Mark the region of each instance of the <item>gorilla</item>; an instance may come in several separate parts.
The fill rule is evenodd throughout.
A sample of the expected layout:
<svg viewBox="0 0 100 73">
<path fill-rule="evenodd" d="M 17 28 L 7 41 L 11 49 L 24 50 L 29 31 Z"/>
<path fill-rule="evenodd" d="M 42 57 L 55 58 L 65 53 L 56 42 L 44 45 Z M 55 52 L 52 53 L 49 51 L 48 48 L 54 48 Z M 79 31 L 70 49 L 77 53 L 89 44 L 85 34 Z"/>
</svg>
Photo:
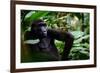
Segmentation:
<svg viewBox="0 0 100 73">
<path fill-rule="evenodd" d="M 73 35 L 69 32 L 59 30 L 51 29 L 47 28 L 46 24 L 43 20 L 39 19 L 38 20 L 34 20 L 31 25 L 31 29 L 30 31 L 26 31 L 24 35 L 24 44 L 26 44 L 28 46 L 27 51 L 29 51 L 31 57 L 31 61 L 37 61 L 35 62 L 42 61 L 58 61 L 65 60 L 69 60 L 68 56 L 72 47 L 74 39 Z M 64 48 L 62 54 L 59 53 L 57 48 L 56 47 L 54 41 L 57 40 L 65 42 Z"/>
</svg>

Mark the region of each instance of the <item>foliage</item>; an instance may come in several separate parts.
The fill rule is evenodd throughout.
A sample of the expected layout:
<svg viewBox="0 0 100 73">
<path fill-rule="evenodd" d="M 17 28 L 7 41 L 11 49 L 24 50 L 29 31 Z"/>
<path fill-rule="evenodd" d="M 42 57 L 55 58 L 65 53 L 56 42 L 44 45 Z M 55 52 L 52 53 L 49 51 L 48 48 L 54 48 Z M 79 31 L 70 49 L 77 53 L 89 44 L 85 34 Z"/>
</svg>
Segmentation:
<svg viewBox="0 0 100 73">
<path fill-rule="evenodd" d="M 25 31 L 29 30 L 32 20 L 41 19 L 43 19 L 46 23 L 48 27 L 49 28 L 56 29 L 64 31 L 68 32 L 67 31 L 71 32 L 74 36 L 74 41 L 73 46 L 70 52 L 69 57 L 70 59 L 75 60 L 82 60 L 89 59 L 89 51 L 90 53 L 89 48 L 90 48 L 89 43 L 89 24 L 90 26 L 89 21 L 89 13 L 83 13 L 67 12 L 61 12 L 45 11 L 36 11 L 26 10 L 22 10 L 21 13 L 21 28 L 22 30 L 20 31 L 24 32 L 21 34 L 23 35 Z M 61 41 L 55 40 L 55 44 L 57 47 L 59 52 L 62 53 L 63 51 L 64 45 L 65 43 Z"/>
</svg>

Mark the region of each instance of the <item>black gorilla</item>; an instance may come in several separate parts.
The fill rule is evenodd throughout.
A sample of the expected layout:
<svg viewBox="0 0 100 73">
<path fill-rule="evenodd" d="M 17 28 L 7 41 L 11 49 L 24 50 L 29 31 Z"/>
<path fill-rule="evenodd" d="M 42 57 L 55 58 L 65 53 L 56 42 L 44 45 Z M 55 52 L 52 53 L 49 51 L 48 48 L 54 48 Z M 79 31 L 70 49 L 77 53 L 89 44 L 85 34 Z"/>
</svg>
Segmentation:
<svg viewBox="0 0 100 73">
<path fill-rule="evenodd" d="M 31 27 L 31 31 L 27 31 L 24 36 L 25 38 L 24 43 L 28 45 L 30 47 L 26 49 L 30 49 L 30 52 L 33 59 L 35 59 L 35 61 L 53 61 L 64 60 L 68 60 L 68 56 L 70 52 L 73 42 L 74 38 L 72 34 L 68 32 L 65 32 L 53 29 L 48 29 L 46 26 L 46 22 L 45 24 L 43 20 L 35 20 L 34 22 L 33 20 Z M 64 49 L 62 54 L 60 55 L 54 43 L 55 39 L 57 40 L 64 41 L 65 43 Z M 39 55 L 39 57 L 36 56 Z M 35 42 L 32 42 L 33 41 Z M 40 54 L 41 53 L 43 54 Z M 44 57 L 45 56 L 47 57 Z"/>
</svg>

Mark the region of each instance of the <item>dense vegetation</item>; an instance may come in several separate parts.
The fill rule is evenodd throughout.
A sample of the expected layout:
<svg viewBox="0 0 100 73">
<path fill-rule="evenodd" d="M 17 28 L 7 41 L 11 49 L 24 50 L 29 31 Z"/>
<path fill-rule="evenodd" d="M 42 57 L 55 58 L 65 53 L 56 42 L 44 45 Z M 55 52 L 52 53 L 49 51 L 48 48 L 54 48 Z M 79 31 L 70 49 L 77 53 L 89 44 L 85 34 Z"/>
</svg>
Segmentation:
<svg viewBox="0 0 100 73">
<path fill-rule="evenodd" d="M 67 12 L 61 12 L 45 11 L 35 11 L 25 10 L 21 10 L 21 32 L 22 38 L 21 36 L 22 40 L 24 38 L 23 36 L 25 32 L 25 31 L 29 31 L 30 29 L 31 21 L 34 20 L 39 19 L 43 19 L 46 23 L 48 28 L 50 28 L 64 31 L 71 32 L 74 36 L 74 43 L 69 55 L 69 58 L 72 60 L 82 60 L 89 59 L 89 47 L 90 49 L 89 42 L 89 35 L 90 37 L 89 33 L 90 35 L 89 29 L 90 31 L 89 27 L 90 23 L 89 25 L 89 13 L 83 13 Z M 62 53 L 64 46 L 64 42 L 63 42 L 56 40 L 55 39 L 55 44 L 59 51 L 59 53 Z"/>
</svg>

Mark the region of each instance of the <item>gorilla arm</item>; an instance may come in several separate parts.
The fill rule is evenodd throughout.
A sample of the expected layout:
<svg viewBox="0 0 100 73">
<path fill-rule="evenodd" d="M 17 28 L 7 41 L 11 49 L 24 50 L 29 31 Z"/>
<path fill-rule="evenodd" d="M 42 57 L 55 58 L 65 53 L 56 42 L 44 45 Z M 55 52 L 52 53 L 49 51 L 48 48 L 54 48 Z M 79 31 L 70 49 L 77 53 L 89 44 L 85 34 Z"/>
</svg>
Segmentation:
<svg viewBox="0 0 100 73">
<path fill-rule="evenodd" d="M 52 29 L 48 29 L 48 33 L 52 38 L 60 41 L 64 41 L 65 43 L 64 49 L 61 57 L 62 60 L 68 60 L 68 56 L 72 47 L 74 39 L 73 35 L 69 32 L 61 31 Z"/>
</svg>

